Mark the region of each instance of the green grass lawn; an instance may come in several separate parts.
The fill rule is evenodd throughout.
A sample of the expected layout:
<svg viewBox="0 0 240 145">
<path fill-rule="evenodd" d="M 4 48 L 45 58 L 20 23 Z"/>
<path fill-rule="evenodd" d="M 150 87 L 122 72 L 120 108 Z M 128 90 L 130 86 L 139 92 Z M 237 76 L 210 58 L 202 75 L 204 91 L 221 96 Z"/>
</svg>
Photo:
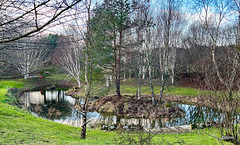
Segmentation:
<svg viewBox="0 0 240 145">
<path fill-rule="evenodd" d="M 7 87 L 12 88 L 12 87 L 21 88 L 25 87 L 24 83 L 15 81 L 0 81 L 0 102 L 4 102 L 3 103 L 9 100 L 9 98 L 5 95 L 7 92 Z"/>
<path fill-rule="evenodd" d="M 79 128 L 61 124 L 39 118 L 38 118 L 23 110 L 18 108 L 18 107 L 7 104 L 11 99 L 6 96 L 5 95 L 7 91 L 7 86 L 21 88 L 25 86 L 23 82 L 13 81 L 1 81 L 0 84 L 0 144 L 81 144 L 85 144 L 90 145 L 94 144 L 98 145 L 111 144 L 115 144 L 114 139 L 122 136 L 114 132 L 109 132 L 98 130 L 87 130 L 87 139 L 84 140 L 80 139 L 80 135 L 81 129 Z M 154 136 L 152 140 L 152 144 L 165 144 L 177 142 L 185 142 L 186 144 L 203 145 L 215 145 L 220 144 L 217 139 L 211 137 L 207 135 L 198 133 L 198 130 L 194 130 L 194 131 L 190 133 L 176 134 L 159 134 Z M 220 134 L 216 128 L 212 130 L 217 134 Z M 137 134 L 132 137 L 136 139 L 138 136 Z M 118 142 L 123 142 L 123 140 L 118 140 L 117 138 Z M 230 144 L 231 143 L 223 142 L 226 144 Z"/>
<path fill-rule="evenodd" d="M 168 86 L 170 87 L 166 87 L 164 91 L 164 94 L 181 95 L 186 96 L 191 96 L 195 97 L 199 95 L 205 94 L 206 92 L 206 91 L 190 88 L 179 87 L 175 86 Z M 120 89 L 121 89 L 121 93 L 124 94 L 135 95 L 138 88 L 137 87 L 137 86 L 126 85 L 122 85 Z M 141 89 L 141 93 L 145 95 L 147 95 L 151 94 L 151 90 L 150 87 L 146 86 L 142 86 Z M 155 86 L 154 89 L 154 93 L 157 95 L 159 95 L 161 88 L 160 86 Z M 113 91 L 112 93 L 114 93 Z"/>
</svg>

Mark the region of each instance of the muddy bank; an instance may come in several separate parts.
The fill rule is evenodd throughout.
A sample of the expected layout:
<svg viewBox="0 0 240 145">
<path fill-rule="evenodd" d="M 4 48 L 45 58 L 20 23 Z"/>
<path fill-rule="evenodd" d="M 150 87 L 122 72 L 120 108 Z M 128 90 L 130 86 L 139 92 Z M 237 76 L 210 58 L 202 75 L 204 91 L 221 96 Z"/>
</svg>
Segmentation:
<svg viewBox="0 0 240 145">
<path fill-rule="evenodd" d="M 184 104 L 189 104 L 205 107 L 215 109 L 217 109 L 217 105 L 218 103 L 217 98 L 214 98 L 205 96 L 201 96 L 195 97 L 187 96 L 171 95 L 164 95 L 163 98 L 164 101 L 176 102 Z"/>
<path fill-rule="evenodd" d="M 28 83 L 29 85 L 34 86 L 31 90 L 33 91 L 36 90 L 55 89 L 67 89 L 71 88 L 77 84 L 75 83 L 70 81 L 62 80 L 54 80 L 47 78 L 43 78 L 45 79 L 40 79 L 32 80 L 29 82 Z"/>
<path fill-rule="evenodd" d="M 78 98 L 81 97 L 81 93 L 82 93 L 81 89 L 79 87 L 75 87 L 71 89 L 69 89 L 69 90 L 65 92 L 65 96 L 66 95 L 70 96 L 74 98 Z"/>
<path fill-rule="evenodd" d="M 235 106 L 240 103 L 238 99 L 232 100 L 232 102 L 225 98 L 220 98 L 208 96 L 204 96 L 192 97 L 188 96 L 171 95 L 167 95 L 163 96 L 163 98 L 164 101 L 176 102 L 184 104 L 188 104 L 195 105 L 203 107 L 205 107 L 217 110 L 221 112 L 223 112 L 228 111 L 226 112 L 232 111 L 230 110 L 236 107 L 238 108 L 236 109 L 240 109 L 240 106 Z"/>
<path fill-rule="evenodd" d="M 108 113 L 120 116 L 128 117 L 141 118 L 151 118 L 149 119 L 156 118 L 171 118 L 183 116 L 185 113 L 185 111 L 172 104 L 164 104 L 158 105 L 154 107 L 152 105 L 151 99 L 147 96 L 143 97 L 143 99 L 139 100 L 137 99 L 133 96 L 123 96 L 120 98 L 116 96 L 106 96 L 97 100 L 90 102 L 89 107 L 89 111 L 96 111 L 102 113 Z"/>
</svg>

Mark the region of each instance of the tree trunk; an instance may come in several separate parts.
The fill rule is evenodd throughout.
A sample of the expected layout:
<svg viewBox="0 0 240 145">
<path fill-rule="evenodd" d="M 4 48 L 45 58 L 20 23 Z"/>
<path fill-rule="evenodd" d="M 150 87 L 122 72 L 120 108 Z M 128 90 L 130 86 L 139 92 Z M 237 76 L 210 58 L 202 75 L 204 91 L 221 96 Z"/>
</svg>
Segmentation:
<svg viewBox="0 0 240 145">
<path fill-rule="evenodd" d="M 24 79 L 28 79 L 29 77 L 29 72 L 27 68 L 25 68 L 24 71 Z"/>
<path fill-rule="evenodd" d="M 173 67 L 172 72 L 172 86 L 174 83 L 174 79 L 175 73 L 175 69 Z"/>
<path fill-rule="evenodd" d="M 79 79 L 78 81 L 77 79 L 78 87 L 81 87 L 81 83 Z"/>
<path fill-rule="evenodd" d="M 152 80 L 152 66 L 150 53 L 150 49 L 148 45 L 146 43 L 147 53 L 146 54 L 148 67 L 149 77 L 149 83 L 151 90 L 152 105 L 155 106 L 156 106 L 155 94 L 154 93 L 154 88 Z"/>
<path fill-rule="evenodd" d="M 86 112 L 85 107 L 83 107 L 82 116 L 82 120 L 83 120 L 82 124 L 81 135 L 81 139 L 85 139 L 86 137 L 86 133 L 87 119 L 87 110 Z"/>
<path fill-rule="evenodd" d="M 131 73 L 132 73 L 131 69 L 129 69 L 129 79 L 131 79 Z"/>
<path fill-rule="evenodd" d="M 165 84 L 165 75 L 166 74 L 162 73 L 161 78 L 161 88 L 158 102 L 161 103 L 162 102 L 162 98 Z"/>
<path fill-rule="evenodd" d="M 115 82 L 116 88 L 116 93 L 117 97 L 121 97 L 120 88 L 120 80 L 118 78 Z"/>
<path fill-rule="evenodd" d="M 110 83 L 108 74 L 106 77 L 106 87 L 109 87 Z"/>
<path fill-rule="evenodd" d="M 28 79 L 28 77 L 26 73 L 24 76 L 24 79 Z"/>
<path fill-rule="evenodd" d="M 91 0 L 90 0 L 88 5 L 87 8 L 88 13 L 87 28 L 87 37 L 86 46 L 85 63 L 85 96 L 84 104 L 82 108 L 82 121 L 83 119 L 82 126 L 81 135 L 81 139 L 85 139 L 86 137 L 87 118 L 88 102 L 88 100 L 90 96 L 91 83 L 92 77 L 92 60 L 93 62 L 92 55 L 91 39 L 90 30 L 90 22 L 89 24 L 90 18 L 90 12 Z M 88 71 L 88 67 L 90 68 Z M 80 104 L 81 106 L 81 101 Z"/>
<path fill-rule="evenodd" d="M 117 97 L 121 97 L 120 88 L 120 80 L 121 66 L 121 51 L 122 45 L 123 33 L 121 30 L 119 33 L 119 42 L 118 55 L 117 64 L 116 73 L 117 71 L 116 76 L 116 93 Z"/>
<path fill-rule="evenodd" d="M 124 79 L 124 83 L 126 80 L 126 76 L 125 67 L 124 69 L 124 77 L 123 75 Z"/>
<path fill-rule="evenodd" d="M 145 67 L 143 65 L 142 70 L 142 79 L 145 80 Z"/>
<path fill-rule="evenodd" d="M 141 69 L 138 61 L 138 92 L 137 96 L 138 94 L 138 99 L 141 99 Z"/>
<path fill-rule="evenodd" d="M 109 75 L 110 84 L 112 84 L 113 81 L 112 77 L 113 79 L 112 75 Z"/>
<path fill-rule="evenodd" d="M 155 94 L 154 93 L 154 88 L 152 80 L 152 73 L 151 69 L 152 71 L 151 66 L 149 63 L 149 83 L 151 90 L 152 104 L 154 106 L 156 106 Z"/>
</svg>

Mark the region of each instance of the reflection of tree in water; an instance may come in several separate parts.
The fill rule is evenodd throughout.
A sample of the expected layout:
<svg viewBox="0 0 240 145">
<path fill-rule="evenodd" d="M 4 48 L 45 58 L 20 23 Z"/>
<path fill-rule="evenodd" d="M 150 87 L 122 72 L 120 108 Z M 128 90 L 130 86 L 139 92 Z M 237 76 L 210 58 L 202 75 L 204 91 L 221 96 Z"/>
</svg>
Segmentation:
<svg viewBox="0 0 240 145">
<path fill-rule="evenodd" d="M 41 92 L 42 95 L 43 93 L 44 100 L 44 104 L 31 104 L 31 111 L 37 114 L 42 117 L 50 120 L 59 119 L 64 119 L 71 114 L 73 106 L 74 105 L 67 101 L 62 91 L 58 91 L 52 92 L 50 93 L 54 93 L 57 92 L 56 97 L 48 99 L 47 98 L 46 91 Z"/>
<path fill-rule="evenodd" d="M 134 125 L 137 126 L 141 126 L 141 128 L 145 128 L 158 129 L 166 127 L 170 127 L 174 126 L 194 124 L 211 122 L 213 121 L 217 122 L 218 117 L 222 114 L 217 111 L 216 110 L 198 106 L 190 105 L 182 105 L 186 108 L 183 109 L 186 111 L 186 115 L 184 117 L 178 118 L 158 118 L 154 119 L 134 118 L 126 118 L 114 116 L 104 115 L 100 115 L 96 122 L 97 124 L 108 125 L 112 125 L 116 124 L 118 126 L 126 126 L 124 125 L 130 126 Z"/>
<path fill-rule="evenodd" d="M 33 106 L 34 112 L 38 114 L 38 113 L 42 113 L 43 112 L 42 105 L 38 105 L 38 103 L 34 108 Z"/>
<path fill-rule="evenodd" d="M 158 118 L 154 119 L 136 118 L 127 118 L 116 116 L 114 116 L 106 114 L 101 114 L 95 122 L 96 126 L 103 125 L 107 126 L 110 125 L 115 125 L 120 128 L 126 126 L 124 127 L 128 126 L 129 128 L 132 127 L 141 129 L 145 128 L 146 129 L 159 129 L 163 127 L 167 127 L 170 125 L 168 125 L 171 120 L 170 118 L 170 120 L 167 118 Z"/>
<path fill-rule="evenodd" d="M 189 110 L 189 115 L 188 119 L 190 124 L 191 124 L 195 123 L 194 124 L 207 122 L 212 121 L 216 121 L 221 114 L 217 111 L 213 109 L 197 106 L 191 106 L 190 108 L 189 106 L 188 112 Z"/>
<path fill-rule="evenodd" d="M 88 112 L 87 119 L 92 120 L 89 124 L 93 127 L 98 127 L 98 125 L 115 125 L 119 127 L 127 126 L 131 127 L 133 126 L 139 128 L 143 128 L 147 129 L 149 128 L 154 129 L 158 129 L 166 127 L 170 127 L 195 123 L 195 124 L 200 123 L 211 121 L 217 121 L 217 117 L 221 114 L 212 109 L 191 105 L 178 105 L 186 111 L 186 116 L 179 118 L 157 118 L 153 119 L 137 118 L 127 118 L 105 114 L 100 114 L 96 112 Z M 82 104 L 77 102 L 82 100 L 79 100 L 74 99 L 69 96 L 64 95 L 63 91 L 41 91 L 41 93 L 25 93 L 25 96 L 21 99 L 25 102 L 25 106 L 27 110 L 36 114 L 41 117 L 58 122 L 70 125 L 77 126 L 81 126 L 82 122 L 82 116 L 81 111 L 74 107 L 75 104 Z"/>
</svg>

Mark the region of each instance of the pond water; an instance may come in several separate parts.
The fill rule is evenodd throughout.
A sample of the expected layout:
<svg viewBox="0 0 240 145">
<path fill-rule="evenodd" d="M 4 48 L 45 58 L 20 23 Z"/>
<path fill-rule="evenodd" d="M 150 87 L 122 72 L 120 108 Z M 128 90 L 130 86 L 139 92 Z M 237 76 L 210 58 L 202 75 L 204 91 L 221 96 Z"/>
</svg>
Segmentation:
<svg viewBox="0 0 240 145">
<path fill-rule="evenodd" d="M 26 92 L 20 97 L 20 101 L 23 102 L 23 107 L 37 117 L 41 117 L 45 119 L 60 123 L 80 127 L 82 124 L 82 118 L 81 114 L 74 107 L 78 102 L 78 100 L 64 94 L 64 91 L 35 91 L 33 92 Z M 159 129 L 163 127 L 169 127 L 183 125 L 188 125 L 194 123 L 201 123 L 211 121 L 216 121 L 217 117 L 220 116 L 218 112 L 208 108 L 191 105 L 176 104 L 186 112 L 184 117 L 176 118 L 163 118 L 149 119 L 129 118 L 125 118 L 111 115 L 101 114 L 97 112 L 87 112 L 87 118 L 90 122 L 88 123 L 88 127 L 92 128 L 97 127 L 104 125 L 111 125 L 115 124 L 118 126 L 130 126 L 135 125 L 145 129 L 150 128 L 155 129 Z"/>
</svg>

